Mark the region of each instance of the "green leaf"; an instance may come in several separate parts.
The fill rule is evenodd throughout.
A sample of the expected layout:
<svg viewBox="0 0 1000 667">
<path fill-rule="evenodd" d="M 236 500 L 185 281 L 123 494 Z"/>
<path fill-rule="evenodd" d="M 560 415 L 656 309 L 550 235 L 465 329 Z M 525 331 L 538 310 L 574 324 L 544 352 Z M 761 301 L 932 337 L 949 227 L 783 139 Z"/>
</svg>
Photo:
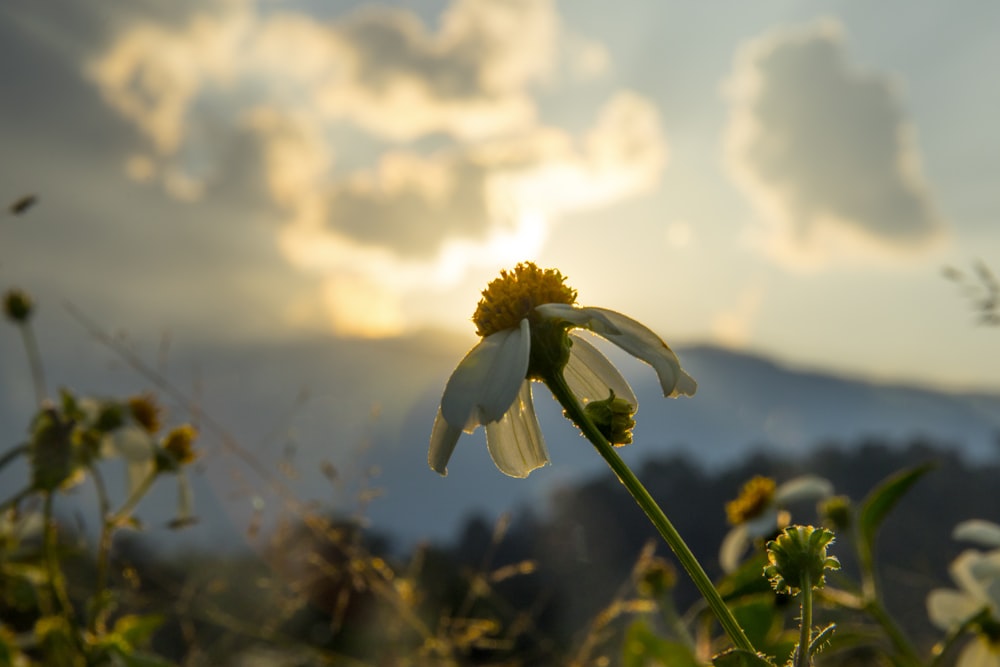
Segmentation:
<svg viewBox="0 0 1000 667">
<path fill-rule="evenodd" d="M 713 663 L 714 667 L 775 667 L 774 663 L 765 656 L 741 649 L 734 648 L 720 654 L 713 658 Z"/>
<path fill-rule="evenodd" d="M 157 613 L 147 615 L 129 615 L 123 616 L 116 621 L 114 628 L 114 632 L 124 638 L 130 646 L 135 647 L 144 646 L 163 622 L 165 618 Z"/>
<path fill-rule="evenodd" d="M 758 552 L 746 560 L 735 570 L 727 575 L 719 582 L 717 589 L 725 601 L 730 602 L 747 595 L 752 595 L 772 591 L 770 584 L 763 573 L 763 569 L 767 562 L 766 555 L 758 549 Z"/>
<path fill-rule="evenodd" d="M 700 663 L 696 659 L 691 650 L 683 644 L 666 640 L 656 635 L 643 620 L 637 620 L 631 624 L 626 632 L 623 648 L 623 656 L 622 663 L 623 667 L 700 667 Z"/>
<path fill-rule="evenodd" d="M 870 492 L 862 504 L 859 514 L 859 547 L 863 560 L 870 564 L 878 529 L 885 518 L 911 486 L 934 467 L 933 463 L 929 463 L 901 471 L 891 476 Z"/>
<path fill-rule="evenodd" d="M 776 613 L 775 602 L 775 596 L 772 591 L 742 598 L 739 602 L 730 605 L 732 613 L 754 647 L 763 647 L 767 646 L 782 618 L 781 613 Z"/>
</svg>

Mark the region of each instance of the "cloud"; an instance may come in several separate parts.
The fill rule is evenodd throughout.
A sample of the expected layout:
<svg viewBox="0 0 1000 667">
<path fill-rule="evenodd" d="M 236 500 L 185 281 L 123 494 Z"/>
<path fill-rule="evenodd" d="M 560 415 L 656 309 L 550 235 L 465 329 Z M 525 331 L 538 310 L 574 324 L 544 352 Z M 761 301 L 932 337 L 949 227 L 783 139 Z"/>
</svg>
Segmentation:
<svg viewBox="0 0 1000 667">
<path fill-rule="evenodd" d="M 395 333 L 406 327 L 401 298 L 417 289 L 454 286 L 469 268 L 520 260 L 539 251 L 551 224 L 566 213 L 612 203 L 654 186 L 667 160 L 667 150 L 656 107 L 635 92 L 619 91 L 597 110 L 592 127 L 579 135 L 540 123 L 534 101 L 535 89 L 568 72 L 570 81 L 599 75 L 609 67 L 603 46 L 564 30 L 551 0 L 453 0 L 432 29 L 406 8 L 365 7 L 328 22 L 283 9 L 260 10 L 249 0 L 226 3 L 171 24 L 133 23 L 88 64 L 87 72 L 108 105 L 133 124 L 148 141 L 148 154 L 132 154 L 124 161 L 128 176 L 139 182 L 158 182 L 175 199 L 190 201 L 211 196 L 240 177 L 222 170 L 221 156 L 234 153 L 246 156 L 239 166 L 279 212 L 276 243 L 293 267 L 319 277 L 335 330 Z M 578 68 L 568 61 L 582 54 L 587 56 Z"/>
<path fill-rule="evenodd" d="M 819 264 L 834 258 L 862 254 L 877 257 L 908 255 L 927 248 L 944 236 L 944 225 L 921 171 L 915 130 L 901 108 L 897 88 L 888 76 L 866 71 L 848 62 L 842 29 L 833 21 L 824 21 L 805 28 L 777 32 L 751 42 L 740 51 L 725 90 L 732 106 L 726 141 L 726 159 L 733 178 L 753 202 L 764 226 L 757 230 L 768 250 L 782 260 L 797 265 Z"/>
</svg>

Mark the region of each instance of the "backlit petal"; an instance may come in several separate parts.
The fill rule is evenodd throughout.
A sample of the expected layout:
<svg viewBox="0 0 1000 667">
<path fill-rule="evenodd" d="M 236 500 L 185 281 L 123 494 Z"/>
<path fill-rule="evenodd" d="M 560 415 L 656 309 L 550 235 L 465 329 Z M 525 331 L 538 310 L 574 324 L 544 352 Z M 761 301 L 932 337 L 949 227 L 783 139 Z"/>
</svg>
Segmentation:
<svg viewBox="0 0 1000 667">
<path fill-rule="evenodd" d="M 530 381 L 524 380 L 515 400 L 500 421 L 486 424 L 487 445 L 493 461 L 502 472 L 510 476 L 521 478 L 526 477 L 531 471 L 548 464 L 549 458 L 533 406 Z"/>
<path fill-rule="evenodd" d="M 976 635 L 973 640 L 966 645 L 956 662 L 956 667 L 1000 667 L 1000 656 L 985 635 Z"/>
<path fill-rule="evenodd" d="M 966 593 L 950 589 L 935 589 L 930 592 L 926 602 L 928 617 L 934 625 L 943 630 L 954 629 L 984 608 L 983 602 Z"/>
<path fill-rule="evenodd" d="M 971 541 L 987 547 L 1000 547 L 1000 525 L 989 521 L 978 519 L 972 519 L 961 522 L 954 529 L 952 536 L 955 540 Z"/>
<path fill-rule="evenodd" d="M 447 475 L 447 465 L 463 430 L 459 427 L 451 426 L 443 417 L 439 408 L 433 427 L 430 442 L 428 461 L 430 468 L 443 476 Z"/>
<path fill-rule="evenodd" d="M 721 545 L 719 557 L 720 565 L 724 572 L 732 572 L 736 570 L 740 563 L 745 552 L 750 543 L 747 529 L 745 525 L 739 525 L 730 530 L 725 537 Z"/>
<path fill-rule="evenodd" d="M 476 426 L 499 420 L 514 400 L 527 372 L 530 349 L 530 334 L 528 322 L 525 318 L 518 328 L 501 331 L 486 337 L 466 355 L 452 374 L 445 388 L 441 403 L 441 414 L 449 425 L 460 427 L 467 432 L 472 432 Z"/>
<path fill-rule="evenodd" d="M 564 377 L 570 388 L 580 401 L 585 404 L 592 400 L 603 400 L 609 398 L 609 389 L 614 391 L 616 396 L 627 401 L 635 408 L 638 403 L 634 393 L 628 383 L 615 366 L 595 347 L 578 334 L 571 334 L 572 345 L 569 359 L 563 371 Z"/>
<path fill-rule="evenodd" d="M 834 491 L 834 487 L 830 481 L 821 477 L 813 475 L 802 475 L 780 485 L 775 492 L 774 501 L 776 505 L 782 506 L 803 501 L 816 501 L 830 497 Z"/>
<path fill-rule="evenodd" d="M 697 384 L 681 367 L 678 359 L 671 349 L 652 331 L 640 323 L 626 316 L 611 310 L 593 307 L 579 308 L 563 304 L 545 304 L 535 308 L 544 317 L 561 318 L 575 325 L 589 330 L 605 338 L 630 354 L 652 366 L 656 372 L 665 396 L 670 397 L 695 395 Z"/>
</svg>

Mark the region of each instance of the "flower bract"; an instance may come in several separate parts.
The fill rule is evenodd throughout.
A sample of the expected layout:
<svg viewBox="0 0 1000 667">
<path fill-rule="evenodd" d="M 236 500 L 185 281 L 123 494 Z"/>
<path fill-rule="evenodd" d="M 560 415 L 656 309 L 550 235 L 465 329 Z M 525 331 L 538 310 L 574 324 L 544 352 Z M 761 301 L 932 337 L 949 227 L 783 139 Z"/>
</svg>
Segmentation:
<svg viewBox="0 0 1000 667">
<path fill-rule="evenodd" d="M 665 396 L 694 395 L 697 384 L 681 367 L 676 355 L 654 332 L 631 318 L 611 310 L 575 306 L 576 293 L 557 270 L 542 270 L 532 263 L 522 263 L 512 271 L 505 271 L 485 289 L 473 319 L 482 340 L 464 357 L 447 382 L 431 434 L 428 460 L 431 468 L 442 475 L 461 434 L 485 426 L 488 452 L 499 469 L 510 476 L 521 477 L 550 462 L 534 409 L 530 382 L 543 380 L 559 372 L 572 392 L 582 404 L 608 399 L 612 394 L 636 408 L 637 400 L 627 381 L 608 359 L 585 338 L 586 330 L 606 339 L 655 369 Z"/>
</svg>

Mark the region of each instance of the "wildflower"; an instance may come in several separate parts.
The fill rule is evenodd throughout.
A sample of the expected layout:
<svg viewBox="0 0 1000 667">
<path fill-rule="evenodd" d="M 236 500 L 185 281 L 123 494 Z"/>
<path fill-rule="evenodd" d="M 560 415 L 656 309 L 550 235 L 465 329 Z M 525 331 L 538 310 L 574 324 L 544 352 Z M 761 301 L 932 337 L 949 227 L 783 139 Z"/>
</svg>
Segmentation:
<svg viewBox="0 0 1000 667">
<path fill-rule="evenodd" d="M 17 289 L 11 289 L 5 294 L 3 307 L 5 315 L 16 324 L 23 324 L 29 320 L 33 310 L 33 303 L 31 297 L 24 291 Z"/>
<path fill-rule="evenodd" d="M 957 667 L 971 667 L 975 665 L 1000 667 L 1000 548 L 986 552 L 967 550 L 958 556 L 948 568 L 959 589 L 936 589 L 930 592 L 926 602 L 929 618 L 937 627 L 950 632 L 966 629 L 974 633 L 974 639 L 965 646 L 956 663 Z M 958 539 L 966 539 L 996 546 L 998 526 L 989 522 L 974 520 L 965 522 L 956 527 L 954 536 Z"/>
<path fill-rule="evenodd" d="M 500 471 L 520 478 L 550 461 L 533 407 L 530 381 L 563 382 L 582 404 L 613 398 L 627 401 L 633 412 L 638 403 L 628 383 L 604 355 L 571 328 L 582 328 L 598 334 L 655 369 L 665 396 L 694 395 L 697 383 L 682 370 L 676 356 L 656 334 L 636 321 L 612 310 L 576 307 L 576 291 L 565 285 L 565 278 L 555 269 L 542 270 L 530 262 L 517 265 L 513 271 L 504 271 L 483 292 L 473 318 L 480 341 L 459 364 L 446 385 L 430 439 L 428 463 L 437 472 L 445 476 L 447 463 L 462 432 L 471 432 L 479 425 L 485 426 L 488 451 Z"/>
<path fill-rule="evenodd" d="M 127 403 L 132 416 L 137 424 L 150 434 L 155 434 L 160 428 L 160 418 L 161 408 L 156 402 L 153 394 L 143 394 L 129 398 Z"/>
<path fill-rule="evenodd" d="M 834 534 L 829 530 L 807 526 L 791 526 L 784 529 L 778 537 L 767 544 L 768 565 L 763 570 L 776 592 L 795 594 L 807 583 L 810 588 L 822 588 L 825 583 L 824 570 L 836 570 L 840 568 L 839 560 L 835 557 L 827 555 L 827 547 L 834 541 Z"/>
<path fill-rule="evenodd" d="M 163 441 L 162 446 L 163 455 L 157 455 L 157 469 L 174 472 L 184 465 L 191 463 L 198 457 L 193 448 L 193 443 L 197 436 L 197 430 L 190 425 L 185 424 L 170 431 Z"/>
<path fill-rule="evenodd" d="M 791 479 L 779 486 L 770 478 L 757 476 L 746 483 L 737 499 L 727 503 L 726 510 L 729 522 L 735 526 L 725 537 L 720 548 L 719 561 L 724 571 L 731 572 L 737 568 L 741 558 L 752 540 L 767 537 L 786 527 L 791 519 L 787 507 L 797 502 L 823 499 L 833 495 L 833 486 L 828 480 L 814 475 L 805 475 Z"/>
</svg>

